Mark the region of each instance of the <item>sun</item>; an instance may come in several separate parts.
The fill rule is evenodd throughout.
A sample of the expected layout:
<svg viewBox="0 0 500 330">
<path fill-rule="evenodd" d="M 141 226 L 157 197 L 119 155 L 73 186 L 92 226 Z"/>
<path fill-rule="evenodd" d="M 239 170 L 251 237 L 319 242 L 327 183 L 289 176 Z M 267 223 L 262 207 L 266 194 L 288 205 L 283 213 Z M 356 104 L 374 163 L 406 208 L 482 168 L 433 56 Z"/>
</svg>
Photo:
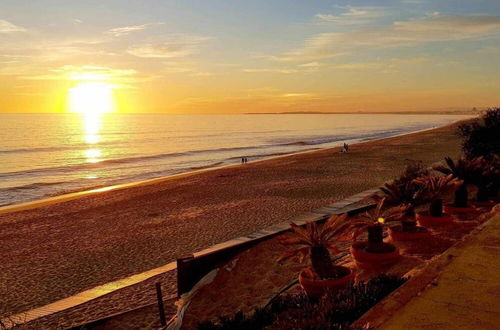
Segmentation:
<svg viewBox="0 0 500 330">
<path fill-rule="evenodd" d="M 114 108 L 112 85 L 104 82 L 81 82 L 69 90 L 69 103 L 70 111 L 72 112 L 84 114 L 99 114 L 112 112 Z"/>
</svg>

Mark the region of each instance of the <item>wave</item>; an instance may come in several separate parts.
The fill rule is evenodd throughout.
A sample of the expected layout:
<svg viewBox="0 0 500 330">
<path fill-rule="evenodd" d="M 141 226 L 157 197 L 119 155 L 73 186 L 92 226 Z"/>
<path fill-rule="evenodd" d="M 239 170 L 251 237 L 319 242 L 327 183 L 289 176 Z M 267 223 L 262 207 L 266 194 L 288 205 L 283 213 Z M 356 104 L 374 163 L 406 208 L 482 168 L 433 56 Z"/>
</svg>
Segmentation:
<svg viewBox="0 0 500 330">
<path fill-rule="evenodd" d="M 218 154 L 240 152 L 238 156 L 227 155 L 226 157 L 221 156 L 217 157 L 223 161 L 231 161 L 236 160 L 244 156 L 255 158 L 261 158 L 281 155 L 296 151 L 305 150 L 303 149 L 290 149 L 285 151 L 255 154 L 255 151 L 269 148 L 298 146 L 296 147 L 315 146 L 329 144 L 340 141 L 345 141 L 354 140 L 361 141 L 391 136 L 414 130 L 416 128 L 405 128 L 387 131 L 364 134 L 317 136 L 311 139 L 303 138 L 298 141 L 284 142 L 283 139 L 277 140 L 272 140 L 267 144 L 255 146 L 228 147 L 180 152 L 136 156 L 104 160 L 94 163 L 81 163 L 69 165 L 49 167 L 19 171 L 15 171 L 0 173 L 0 178 L 9 177 L 15 177 L 28 175 L 68 173 L 87 169 L 91 170 L 102 169 L 114 165 L 125 165 L 134 163 L 139 164 L 149 161 L 160 160 L 166 160 L 174 158 L 186 157 L 205 154 Z"/>
</svg>

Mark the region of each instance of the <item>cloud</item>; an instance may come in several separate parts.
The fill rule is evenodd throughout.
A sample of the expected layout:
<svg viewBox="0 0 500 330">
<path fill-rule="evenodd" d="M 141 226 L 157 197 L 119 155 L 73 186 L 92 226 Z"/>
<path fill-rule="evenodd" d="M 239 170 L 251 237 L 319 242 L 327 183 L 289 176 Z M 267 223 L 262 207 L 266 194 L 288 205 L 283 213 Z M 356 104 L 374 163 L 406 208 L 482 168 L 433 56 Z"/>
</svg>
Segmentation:
<svg viewBox="0 0 500 330">
<path fill-rule="evenodd" d="M 333 69 L 342 70 L 349 70 L 353 71 L 358 70 L 378 70 L 382 72 L 393 72 L 398 71 L 403 68 L 413 67 L 417 65 L 430 63 L 431 59 L 427 57 L 414 57 L 410 58 L 394 58 L 386 60 L 378 61 L 359 62 L 351 63 L 342 63 L 330 65 L 329 68 Z"/>
<path fill-rule="evenodd" d="M 481 48 L 480 48 L 475 52 L 480 53 L 487 54 L 500 53 L 500 46 L 486 46 Z"/>
<path fill-rule="evenodd" d="M 403 0 L 402 3 L 406 4 L 419 5 L 424 3 L 426 1 L 422 0 Z"/>
<path fill-rule="evenodd" d="M 324 66 L 324 64 L 316 61 L 314 62 L 310 62 L 298 65 L 300 66 L 298 67 L 309 68 L 317 68 L 323 66 Z"/>
<path fill-rule="evenodd" d="M 172 35 L 166 41 L 155 43 L 149 43 L 130 47 L 127 51 L 130 54 L 138 57 L 149 58 L 170 58 L 183 57 L 195 53 L 200 45 L 200 44 L 209 39 L 206 37 L 188 35 Z"/>
<path fill-rule="evenodd" d="M 116 69 L 104 66 L 86 65 L 81 66 L 65 65 L 48 71 L 49 73 L 25 76 L 21 77 L 24 79 L 31 80 L 62 80 L 85 81 L 108 81 L 122 83 L 132 83 L 145 80 L 147 77 L 139 75 L 137 71 L 132 69 Z"/>
<path fill-rule="evenodd" d="M 347 11 L 340 14 L 341 15 L 324 14 L 320 13 L 315 16 L 317 20 L 321 22 L 325 22 L 334 23 L 338 25 L 351 25 L 366 24 L 371 22 L 378 18 L 388 15 L 383 9 L 375 7 L 356 7 L 348 6 L 346 7 L 340 7 Z"/>
<path fill-rule="evenodd" d="M 214 74 L 210 72 L 200 70 L 197 66 L 195 62 L 191 62 L 183 61 L 182 62 L 176 61 L 172 61 L 168 62 L 163 62 L 164 67 L 162 71 L 168 74 L 174 73 L 187 74 L 190 76 L 200 77 L 204 77 L 213 76 Z"/>
<path fill-rule="evenodd" d="M 318 95 L 313 93 L 286 93 L 279 95 L 279 96 L 283 98 L 304 99 L 317 99 L 318 97 Z"/>
<path fill-rule="evenodd" d="M 150 26 L 157 25 L 161 25 L 165 23 L 157 22 L 159 23 L 149 23 L 140 25 L 136 25 L 121 27 L 110 29 L 107 33 L 112 35 L 116 37 L 118 37 L 130 34 L 132 32 L 140 31 L 145 29 Z"/>
<path fill-rule="evenodd" d="M 308 40 L 303 48 L 289 53 L 276 59 L 284 61 L 295 61 L 314 60 L 333 57 L 339 55 L 349 53 L 355 50 L 370 48 L 396 47 L 411 46 L 428 42 L 463 40 L 500 36 L 500 16 L 480 15 L 446 16 L 435 13 L 420 19 L 416 19 L 405 21 L 398 21 L 389 26 L 379 28 L 330 33 L 324 33 L 314 36 Z"/>
<path fill-rule="evenodd" d="M 250 73 L 281 73 L 285 74 L 296 73 L 300 71 L 296 69 L 278 68 L 246 68 L 248 69 L 243 69 L 243 72 Z"/>
<path fill-rule="evenodd" d="M 15 25 L 5 20 L 0 19 L 0 34 L 3 33 L 5 33 L 22 32 L 26 31 L 26 29 L 22 27 Z"/>
</svg>

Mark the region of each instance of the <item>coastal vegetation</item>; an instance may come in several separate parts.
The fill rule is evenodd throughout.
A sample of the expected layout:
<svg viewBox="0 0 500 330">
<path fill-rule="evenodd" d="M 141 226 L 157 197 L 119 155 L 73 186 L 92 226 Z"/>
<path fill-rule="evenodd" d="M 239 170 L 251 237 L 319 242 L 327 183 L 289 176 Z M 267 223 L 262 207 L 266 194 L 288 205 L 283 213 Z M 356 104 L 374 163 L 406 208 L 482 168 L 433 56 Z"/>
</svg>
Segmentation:
<svg viewBox="0 0 500 330">
<path fill-rule="evenodd" d="M 500 107 L 491 108 L 482 114 L 482 116 L 476 119 L 462 124 L 458 127 L 459 133 L 463 138 L 462 147 L 463 153 L 465 157 L 470 158 L 483 157 L 490 158 L 500 154 Z"/>
<path fill-rule="evenodd" d="M 344 287 L 354 280 L 354 275 L 350 268 L 334 265 L 330 252 L 337 253 L 341 252 L 337 245 L 342 241 L 346 241 L 345 231 L 350 227 L 350 223 L 346 220 L 347 214 L 331 216 L 324 225 L 320 227 L 316 222 L 308 222 L 304 228 L 293 223 L 290 224 L 291 228 L 291 234 L 281 236 L 278 238 L 281 243 L 288 246 L 295 246 L 295 249 L 287 251 L 279 260 L 285 260 L 289 258 L 298 256 L 301 263 L 309 255 L 311 267 L 301 271 L 299 275 L 299 281 L 308 295 L 312 297 L 320 297 L 326 289 L 339 289 Z"/>
<path fill-rule="evenodd" d="M 440 176 L 430 175 L 415 179 L 415 183 L 421 186 L 424 192 L 425 198 L 429 205 L 427 211 L 416 212 L 416 218 L 419 224 L 423 226 L 428 226 L 439 225 L 445 223 L 453 222 L 456 219 L 451 215 L 443 213 L 443 199 L 450 191 L 454 191 L 461 183 L 460 179 L 454 178 L 452 174 L 445 176 Z"/>
<path fill-rule="evenodd" d="M 366 212 L 359 220 L 353 223 L 355 230 L 352 235 L 353 239 L 353 243 L 350 249 L 351 254 L 359 267 L 364 268 L 374 268 L 391 264 L 397 262 L 400 256 L 399 249 L 393 244 L 385 242 L 383 240 L 387 222 L 402 217 L 407 208 L 406 206 L 400 206 L 383 209 L 386 198 L 381 198 L 376 207 L 371 211 Z M 358 241 L 358 237 L 366 232 L 367 234 L 367 241 Z"/>
<path fill-rule="evenodd" d="M 223 317 L 214 322 L 203 322 L 198 325 L 198 330 L 261 329 L 274 329 L 278 330 L 291 329 L 346 329 L 348 325 L 357 319 L 382 299 L 403 284 L 408 279 L 395 276 L 381 275 L 367 281 L 349 285 L 346 289 L 339 291 L 327 291 L 320 299 L 312 300 L 303 293 L 279 297 L 263 308 L 258 309 L 249 317 L 240 311 L 231 317 Z"/>
<path fill-rule="evenodd" d="M 446 175 L 451 175 L 455 178 L 461 180 L 461 183 L 455 191 L 454 195 L 454 199 L 453 206 L 457 208 L 466 208 L 468 205 L 469 193 L 467 185 L 471 183 L 472 175 L 476 168 L 476 164 L 477 160 L 470 160 L 464 157 L 460 158 L 456 161 L 454 161 L 449 157 L 445 157 L 445 165 L 439 164 L 433 166 L 433 169 Z"/>
</svg>

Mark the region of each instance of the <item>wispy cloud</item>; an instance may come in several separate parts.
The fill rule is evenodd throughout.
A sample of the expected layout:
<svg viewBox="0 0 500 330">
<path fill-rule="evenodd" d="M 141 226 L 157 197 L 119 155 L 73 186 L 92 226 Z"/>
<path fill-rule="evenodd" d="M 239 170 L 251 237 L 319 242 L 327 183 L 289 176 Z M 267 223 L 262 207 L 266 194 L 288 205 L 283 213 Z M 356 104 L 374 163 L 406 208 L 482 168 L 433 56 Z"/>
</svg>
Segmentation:
<svg viewBox="0 0 500 330">
<path fill-rule="evenodd" d="M 306 68 L 317 68 L 321 67 L 325 65 L 324 63 L 319 63 L 321 62 L 313 61 L 315 62 L 311 62 L 300 64 L 299 67 Z"/>
<path fill-rule="evenodd" d="M 345 7 L 340 7 L 345 11 L 339 15 L 327 14 L 321 13 L 316 15 L 316 19 L 321 22 L 325 22 L 334 23 L 338 25 L 352 25 L 365 24 L 370 23 L 379 18 L 387 15 L 386 10 L 376 7 L 356 7 L 349 6 Z"/>
<path fill-rule="evenodd" d="M 241 90 L 238 96 L 233 96 L 195 97 L 182 100 L 176 104 L 172 105 L 172 109 L 179 109 L 183 112 L 201 113 L 200 109 L 208 109 L 214 109 L 213 113 L 222 112 L 233 112 L 234 108 L 238 108 L 242 112 L 254 112 L 279 111 L 302 110 L 304 109 L 317 110 L 311 102 L 317 103 L 322 99 L 321 95 L 302 91 L 285 91 L 273 88 L 265 88 Z M 206 114 L 206 110 L 202 111 Z"/>
<path fill-rule="evenodd" d="M 16 25 L 12 23 L 5 20 L 0 19 L 0 33 L 5 33 L 22 32 L 26 31 L 26 29 L 22 27 Z"/>
<path fill-rule="evenodd" d="M 428 42 L 463 40 L 490 37 L 500 37 L 500 16 L 480 15 L 446 16 L 435 13 L 424 18 L 405 21 L 398 21 L 389 26 L 375 29 L 366 29 L 343 32 L 329 33 L 324 33 L 314 36 L 308 40 L 303 48 L 286 54 L 277 58 L 278 60 L 291 61 L 318 60 L 316 59 L 327 58 L 351 52 L 355 49 L 410 46 Z"/>
<path fill-rule="evenodd" d="M 105 66 L 85 65 L 82 66 L 67 65 L 52 69 L 46 73 L 31 75 L 26 75 L 21 77 L 22 79 L 31 80 L 58 80 L 89 81 L 108 81 L 120 83 L 132 83 L 144 80 L 147 77 L 139 75 L 137 71 L 132 69 L 117 69 Z"/>
<path fill-rule="evenodd" d="M 296 73 L 300 71 L 296 69 L 280 68 L 246 68 L 248 69 L 243 69 L 243 72 L 250 73 L 281 73 L 285 74 Z"/>
<path fill-rule="evenodd" d="M 402 3 L 406 4 L 419 5 L 425 3 L 425 1 L 423 0 L 403 0 Z"/>
<path fill-rule="evenodd" d="M 163 62 L 164 67 L 162 70 L 163 73 L 171 74 L 174 73 L 186 74 L 190 76 L 203 77 L 213 76 L 213 73 L 201 70 L 197 67 L 195 62 L 183 61 L 170 61 L 168 62 Z"/>
<path fill-rule="evenodd" d="M 357 62 L 332 64 L 327 68 L 338 70 L 376 70 L 382 72 L 393 72 L 398 71 L 402 68 L 414 67 L 418 65 L 424 64 L 428 64 L 432 60 L 427 57 L 413 57 L 411 58 L 393 58 L 385 60 L 377 61 Z"/>
<path fill-rule="evenodd" d="M 198 46 L 210 38 L 190 35 L 172 35 L 162 42 L 142 44 L 130 47 L 127 52 L 132 55 L 145 58 L 170 58 L 183 57 L 197 52 Z"/>
<path fill-rule="evenodd" d="M 130 33 L 143 30 L 149 27 L 149 26 L 160 25 L 165 24 L 161 22 L 156 22 L 158 23 L 148 23 L 140 25 L 135 25 L 120 27 L 114 28 L 107 31 L 107 33 L 112 35 L 116 37 L 118 37 L 130 34 Z"/>
</svg>

